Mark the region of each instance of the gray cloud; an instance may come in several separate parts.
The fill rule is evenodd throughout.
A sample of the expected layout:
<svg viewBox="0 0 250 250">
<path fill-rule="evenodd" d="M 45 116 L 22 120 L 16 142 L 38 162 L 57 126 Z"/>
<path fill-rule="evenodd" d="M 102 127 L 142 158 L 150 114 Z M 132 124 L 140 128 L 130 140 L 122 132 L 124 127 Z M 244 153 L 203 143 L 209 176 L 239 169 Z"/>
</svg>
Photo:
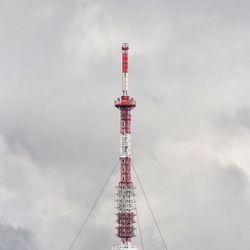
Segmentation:
<svg viewBox="0 0 250 250">
<path fill-rule="evenodd" d="M 249 1 L 128 1 L 34 1 L 25 0 L 0 3 L 0 49 L 1 53 L 0 78 L 0 216 L 9 225 L 5 235 L 16 235 L 23 227 L 27 232 L 27 238 L 35 236 L 38 250 L 67 248 L 119 154 L 119 115 L 113 106 L 113 100 L 120 95 L 120 43 L 126 41 L 130 42 L 130 93 L 137 101 L 138 106 L 133 112 L 133 149 L 134 161 L 168 243 L 170 249 L 247 250 L 250 243 L 247 234 L 249 230 L 249 175 L 250 171 L 249 100 Z M 117 241 L 114 235 L 114 186 L 118 177 L 117 172 L 75 249 L 96 249 L 110 246 Z M 138 187 L 138 205 L 146 246 L 161 249 L 160 241 Z M 26 249 L 35 249 L 27 245 Z"/>
<path fill-rule="evenodd" d="M 8 225 L 2 224 L 0 224 L 0 238 L 1 242 L 0 249 L 3 250 L 14 250 L 12 249 L 21 250 L 36 249 L 35 245 L 34 247 L 34 242 L 33 237 L 31 232 L 25 229 L 19 228 L 16 229 Z"/>
</svg>

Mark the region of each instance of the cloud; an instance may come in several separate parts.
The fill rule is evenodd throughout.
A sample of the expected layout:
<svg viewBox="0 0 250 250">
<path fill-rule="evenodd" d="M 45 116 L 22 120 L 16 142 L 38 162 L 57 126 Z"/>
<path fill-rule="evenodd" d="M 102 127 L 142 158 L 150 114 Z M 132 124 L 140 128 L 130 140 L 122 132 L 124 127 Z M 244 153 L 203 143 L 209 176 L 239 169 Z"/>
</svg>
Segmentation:
<svg viewBox="0 0 250 250">
<path fill-rule="evenodd" d="M 18 250 L 22 250 L 37 249 L 34 245 L 34 240 L 31 232 L 27 230 L 22 228 L 18 228 L 16 229 L 8 225 L 2 224 L 0 224 L 0 238 L 1 242 L 0 249 L 3 250 L 10 250 L 14 249 Z"/>
<path fill-rule="evenodd" d="M 2 59 L 0 63 L 0 216 L 6 239 L 12 239 L 8 244 L 15 244 L 15 237 L 28 239 L 26 249 L 64 249 L 69 246 L 117 158 L 119 153 L 119 113 L 113 106 L 113 100 L 120 95 L 120 42 L 130 42 L 129 82 L 131 95 L 137 100 L 137 108 L 132 112 L 133 150 L 134 162 L 170 249 L 229 249 L 248 249 L 249 215 L 249 183 L 250 159 L 248 150 L 250 146 L 249 127 L 249 47 L 248 16 L 249 2 L 221 1 L 126 1 L 51 1 L 33 2 L 26 0 L 21 2 L 0 3 L 0 43 Z M 115 237 L 115 214 L 114 189 L 119 175 L 117 171 L 74 249 L 88 249 L 108 247 L 118 241 Z M 137 188 L 138 209 L 146 246 L 153 249 L 161 248 L 160 241 L 139 188 Z"/>
</svg>

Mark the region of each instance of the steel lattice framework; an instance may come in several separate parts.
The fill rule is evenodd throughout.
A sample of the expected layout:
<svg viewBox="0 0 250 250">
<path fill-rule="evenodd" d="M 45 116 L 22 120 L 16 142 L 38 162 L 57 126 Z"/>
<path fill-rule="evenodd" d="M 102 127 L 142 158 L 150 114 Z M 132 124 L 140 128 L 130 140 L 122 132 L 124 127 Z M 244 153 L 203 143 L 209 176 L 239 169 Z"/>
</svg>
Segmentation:
<svg viewBox="0 0 250 250">
<path fill-rule="evenodd" d="M 134 225 L 135 221 L 135 207 L 134 188 L 133 183 L 131 177 L 131 110 L 136 107 L 136 101 L 128 95 L 128 52 L 129 48 L 128 43 L 123 43 L 122 46 L 122 96 L 115 101 L 115 107 L 120 110 L 120 179 L 119 183 L 117 187 L 117 224 L 118 222 L 117 231 L 117 235 L 121 240 L 121 246 L 115 249 L 137 249 L 131 247 L 131 241 L 134 236 L 135 238 L 135 229 Z"/>
</svg>

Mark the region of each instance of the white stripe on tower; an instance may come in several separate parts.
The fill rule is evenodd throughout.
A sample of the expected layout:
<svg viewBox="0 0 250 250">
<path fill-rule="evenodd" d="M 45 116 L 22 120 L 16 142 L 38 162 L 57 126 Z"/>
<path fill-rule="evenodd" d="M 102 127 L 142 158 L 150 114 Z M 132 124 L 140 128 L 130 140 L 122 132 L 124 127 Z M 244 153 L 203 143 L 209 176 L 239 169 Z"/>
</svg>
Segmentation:
<svg viewBox="0 0 250 250">
<path fill-rule="evenodd" d="M 129 134 L 121 134 L 120 137 L 120 156 L 121 158 L 125 157 L 124 158 L 128 157 L 131 158 L 131 135 Z"/>
<path fill-rule="evenodd" d="M 122 73 L 122 87 L 123 95 L 126 96 L 128 95 L 128 73 Z"/>
</svg>

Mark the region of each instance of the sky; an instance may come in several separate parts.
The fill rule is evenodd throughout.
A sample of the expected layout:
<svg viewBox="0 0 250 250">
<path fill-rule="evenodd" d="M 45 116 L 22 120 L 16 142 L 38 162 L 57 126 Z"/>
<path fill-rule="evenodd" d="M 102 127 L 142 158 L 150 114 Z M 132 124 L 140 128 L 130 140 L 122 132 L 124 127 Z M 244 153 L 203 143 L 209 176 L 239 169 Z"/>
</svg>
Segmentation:
<svg viewBox="0 0 250 250">
<path fill-rule="evenodd" d="M 17 0 L 5 1 L 0 1 L 0 229 L 0 250 L 67 250 L 119 156 L 119 112 L 114 108 L 113 101 L 121 95 L 121 42 L 129 42 L 129 94 L 137 100 L 137 107 L 132 112 L 132 141 L 133 161 L 169 250 L 249 250 L 250 242 L 250 87 L 250 65 L 249 0 L 189 0 L 122 1 L 112 0 L 49 0 Z M 120 241 L 115 237 L 115 186 L 119 177 L 118 168 L 73 249 L 78 250 L 109 249 Z M 133 174 L 136 188 L 138 212 L 145 249 L 164 249 L 138 183 Z M 135 243 L 140 244 L 138 228 Z"/>
</svg>

